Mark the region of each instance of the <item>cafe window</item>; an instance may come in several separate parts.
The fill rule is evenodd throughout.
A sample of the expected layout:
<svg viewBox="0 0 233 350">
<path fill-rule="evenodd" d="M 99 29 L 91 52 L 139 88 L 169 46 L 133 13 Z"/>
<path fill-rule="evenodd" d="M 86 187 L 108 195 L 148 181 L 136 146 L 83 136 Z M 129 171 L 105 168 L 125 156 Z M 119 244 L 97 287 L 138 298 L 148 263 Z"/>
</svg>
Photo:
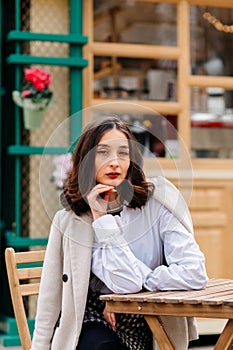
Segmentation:
<svg viewBox="0 0 233 350">
<path fill-rule="evenodd" d="M 233 90 L 227 90 L 222 87 L 216 86 L 200 87 L 196 86 L 191 89 L 191 145 L 194 157 L 227 158 L 233 158 L 233 146 L 232 142 L 233 136 Z M 192 74 L 212 77 L 223 77 L 232 76 L 233 70 L 233 9 L 210 7 L 212 8 L 204 7 L 190 6 L 191 20 L 191 36 L 190 45 Z"/>
<path fill-rule="evenodd" d="M 84 23 L 86 18 L 86 33 L 89 37 L 89 48 L 86 56 L 90 63 L 88 72 L 86 76 L 92 85 L 92 91 L 87 83 L 84 92 L 86 100 L 85 106 L 94 106 L 110 102 L 125 101 L 125 107 L 128 102 L 138 104 L 153 111 L 140 114 L 136 111 L 129 111 L 121 106 L 120 111 L 114 110 L 121 118 L 129 120 L 132 129 L 141 128 L 141 142 L 149 148 L 149 152 L 144 152 L 145 157 L 152 154 L 156 157 L 165 158 L 173 158 L 180 157 L 180 136 L 193 158 L 233 158 L 233 146 L 230 141 L 233 135 L 233 92 L 230 88 L 233 84 L 229 79 L 232 75 L 233 67 L 233 8 L 190 5 L 192 1 L 172 3 L 134 0 L 110 1 L 105 0 L 92 2 L 88 0 L 85 4 Z M 159 130 L 160 140 L 154 139 L 155 130 Z M 152 131 L 153 126 L 152 137 L 143 137 Z"/>
</svg>

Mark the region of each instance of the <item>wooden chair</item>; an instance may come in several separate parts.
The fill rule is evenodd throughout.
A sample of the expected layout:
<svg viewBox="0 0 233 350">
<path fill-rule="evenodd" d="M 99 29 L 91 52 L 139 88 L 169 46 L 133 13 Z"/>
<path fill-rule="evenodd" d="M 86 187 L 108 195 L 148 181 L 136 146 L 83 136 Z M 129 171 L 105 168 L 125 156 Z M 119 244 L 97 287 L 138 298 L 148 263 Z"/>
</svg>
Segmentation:
<svg viewBox="0 0 233 350">
<path fill-rule="evenodd" d="M 29 350 L 31 347 L 31 337 L 28 324 L 25 310 L 25 306 L 23 298 L 27 296 L 33 295 L 37 295 L 39 291 L 40 280 L 42 271 L 42 267 L 37 267 L 30 264 L 44 261 L 45 250 L 33 251 L 21 252 L 17 252 L 12 248 L 8 247 L 5 251 L 5 256 L 8 279 L 10 290 L 13 307 L 20 339 L 23 350 Z"/>
</svg>

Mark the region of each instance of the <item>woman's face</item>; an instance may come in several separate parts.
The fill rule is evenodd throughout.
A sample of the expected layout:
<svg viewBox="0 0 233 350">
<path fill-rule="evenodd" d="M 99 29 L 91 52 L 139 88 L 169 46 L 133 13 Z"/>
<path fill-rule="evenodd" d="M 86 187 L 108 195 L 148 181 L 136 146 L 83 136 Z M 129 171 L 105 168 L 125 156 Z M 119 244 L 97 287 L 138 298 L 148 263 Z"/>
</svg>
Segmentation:
<svg viewBox="0 0 233 350">
<path fill-rule="evenodd" d="M 116 129 L 111 129 L 104 134 L 96 147 L 95 163 L 96 179 L 96 183 L 101 183 L 106 185 L 117 186 L 126 178 L 127 174 L 130 164 L 130 160 L 128 139 L 124 133 Z"/>
</svg>

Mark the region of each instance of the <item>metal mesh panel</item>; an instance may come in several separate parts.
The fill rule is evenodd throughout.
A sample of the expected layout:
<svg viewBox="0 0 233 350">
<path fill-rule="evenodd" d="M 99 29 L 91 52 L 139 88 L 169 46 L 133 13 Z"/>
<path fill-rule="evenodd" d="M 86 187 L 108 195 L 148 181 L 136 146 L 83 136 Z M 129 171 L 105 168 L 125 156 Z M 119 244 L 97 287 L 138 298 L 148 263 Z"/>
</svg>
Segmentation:
<svg viewBox="0 0 233 350">
<path fill-rule="evenodd" d="M 20 214 L 21 221 L 21 236 L 28 236 L 29 218 L 29 210 L 28 212 L 29 204 L 29 193 L 28 189 L 29 179 L 30 166 L 29 159 L 26 155 L 21 158 L 21 204 L 22 202 L 21 209 L 21 216 Z M 29 10 L 30 6 L 30 0 L 26 0 L 21 2 L 21 29 L 27 31 L 29 30 L 29 26 L 30 20 L 29 16 L 30 14 Z M 28 130 L 21 128 L 22 132 L 21 133 L 21 144 L 26 145 L 30 145 L 30 134 Z M 21 46 L 22 53 L 27 54 L 29 53 L 29 42 L 22 42 L 22 48 Z M 23 125 L 22 120 L 20 125 Z"/>
<path fill-rule="evenodd" d="M 56 57 L 69 57 L 68 44 L 65 43 L 49 42 L 34 41 L 31 43 L 32 49 L 32 50 L 31 54 L 34 56 L 38 56 L 49 57 L 54 56 L 55 51 L 56 53 Z"/>
<path fill-rule="evenodd" d="M 39 174 L 40 170 L 41 156 L 22 156 L 21 165 L 21 235 L 33 237 L 47 237 L 51 221 L 51 217 L 59 207 L 59 202 L 55 186 L 51 183 L 50 179 L 54 169 L 51 155 L 47 161 L 47 166 L 43 168 L 43 175 L 39 184 Z M 44 119 L 41 128 L 29 131 L 25 130 L 22 126 L 21 142 L 22 144 L 34 146 L 45 146 L 56 128 L 60 125 L 61 122 L 69 116 L 69 68 L 57 66 L 36 66 L 51 73 L 52 81 L 51 88 L 54 96 L 52 106 L 45 110 Z M 65 34 L 69 33 L 69 4 L 68 0 L 23 0 L 21 3 L 21 19 L 20 28 L 23 30 L 40 33 L 48 33 Z M 69 57 L 69 44 L 59 43 L 32 41 L 30 42 L 21 42 L 21 52 L 25 54 L 30 54 L 34 56 L 61 57 Z M 69 143 L 69 131 L 67 127 L 67 130 L 63 130 L 62 137 L 55 138 L 54 142 L 54 146 L 67 146 Z M 50 214 L 48 215 L 41 197 L 41 185 L 44 188 L 47 195 L 45 199 L 47 208 L 49 208 Z"/>
<path fill-rule="evenodd" d="M 22 0 L 20 4 L 20 21 L 21 21 L 20 25 L 20 29 L 23 30 L 29 30 L 30 16 L 30 0 Z"/>
<path fill-rule="evenodd" d="M 31 164 L 30 178 L 30 237 L 47 237 L 49 232 L 49 228 L 51 223 L 51 218 L 54 214 L 59 208 L 59 200 L 56 189 L 55 185 L 50 181 L 53 170 L 54 169 L 52 160 L 52 156 L 48 156 L 46 163 L 47 167 L 43 167 L 43 173 L 39 175 L 40 168 L 41 156 L 34 156 L 36 155 L 30 157 L 30 166 Z M 41 183 L 37 180 L 40 178 Z"/>
<path fill-rule="evenodd" d="M 69 0 L 31 0 L 30 17 L 31 17 L 30 26 L 30 32 L 52 33 L 65 34 L 69 33 Z"/>
<path fill-rule="evenodd" d="M 30 165 L 29 160 L 27 156 L 23 156 L 21 160 L 21 216 L 20 214 L 21 222 L 21 235 L 25 237 L 26 236 L 28 236 L 29 220 L 29 189 L 28 191 L 29 181 Z"/>
</svg>

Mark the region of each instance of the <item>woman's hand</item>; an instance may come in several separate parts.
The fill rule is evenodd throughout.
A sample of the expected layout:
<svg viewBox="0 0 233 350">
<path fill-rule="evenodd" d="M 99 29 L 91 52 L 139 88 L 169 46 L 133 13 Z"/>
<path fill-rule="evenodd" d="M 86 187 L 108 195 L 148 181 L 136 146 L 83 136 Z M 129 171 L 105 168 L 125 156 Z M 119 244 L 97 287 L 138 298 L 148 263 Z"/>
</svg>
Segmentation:
<svg viewBox="0 0 233 350">
<path fill-rule="evenodd" d="M 87 196 L 87 200 L 91 210 L 93 217 L 94 221 L 95 220 L 102 216 L 106 214 L 107 210 L 110 193 L 115 192 L 116 192 L 114 186 L 112 186 L 101 184 L 97 184 L 89 193 Z M 99 195 L 104 194 L 102 197 Z"/>
<path fill-rule="evenodd" d="M 113 330 L 116 331 L 116 318 L 115 313 L 109 312 L 106 311 L 106 306 L 103 312 L 103 315 L 106 321 L 111 325 Z"/>
</svg>

